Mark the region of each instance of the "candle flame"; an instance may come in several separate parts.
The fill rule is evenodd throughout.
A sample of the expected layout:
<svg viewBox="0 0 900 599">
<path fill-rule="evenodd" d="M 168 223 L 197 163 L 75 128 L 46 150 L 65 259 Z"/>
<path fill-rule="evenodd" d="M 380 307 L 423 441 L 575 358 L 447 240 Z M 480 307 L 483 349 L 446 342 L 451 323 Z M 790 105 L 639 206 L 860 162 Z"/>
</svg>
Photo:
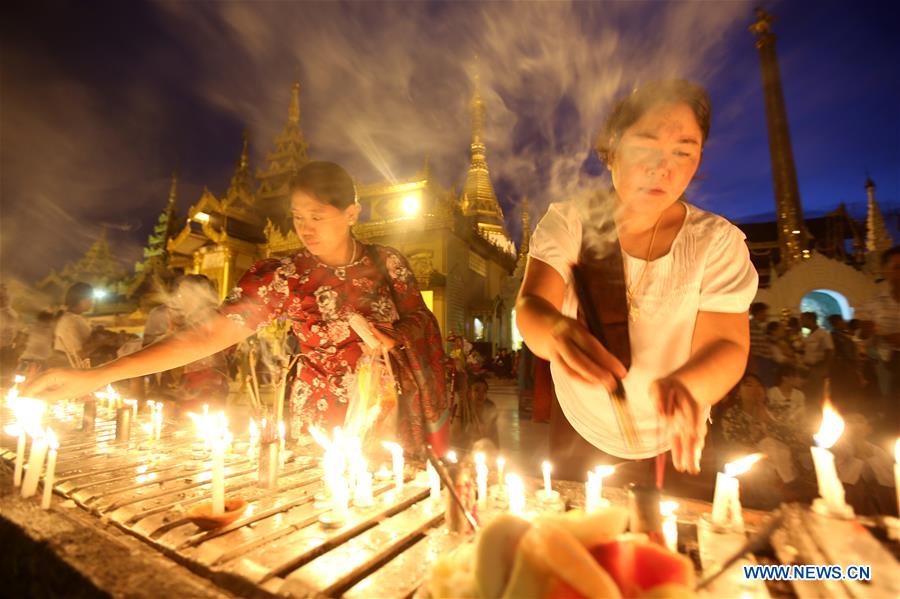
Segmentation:
<svg viewBox="0 0 900 599">
<path fill-rule="evenodd" d="M 505 458 L 501 456 L 499 456 L 496 461 L 497 467 L 502 469 L 505 465 Z"/>
<path fill-rule="evenodd" d="M 594 471 L 601 479 L 611 475 L 615 472 L 615 467 L 610 465 L 601 465 L 595 467 Z"/>
<path fill-rule="evenodd" d="M 315 426 L 309 426 L 308 430 L 310 434 L 317 443 L 323 448 L 327 450 L 331 447 L 332 444 L 325 433 L 322 430 Z"/>
<path fill-rule="evenodd" d="M 48 427 L 46 430 L 46 437 L 48 445 L 51 450 L 57 450 L 59 446 L 57 437 L 51 428 Z"/>
<path fill-rule="evenodd" d="M 17 384 L 23 383 L 26 379 L 24 375 L 18 374 L 16 374 L 14 378 L 14 383 Z"/>
<path fill-rule="evenodd" d="M 252 439 L 255 439 L 259 437 L 259 429 L 256 423 L 255 419 L 251 418 L 249 425 L 249 434 Z"/>
<path fill-rule="evenodd" d="M 382 445 L 391 452 L 392 456 L 398 454 L 402 455 L 403 451 L 402 447 L 398 444 L 394 442 L 390 442 L 384 441 L 386 442 L 382 442 Z"/>
<path fill-rule="evenodd" d="M 486 465 L 486 456 L 484 452 L 479 451 L 474 454 L 474 459 L 476 466 L 481 465 Z"/>
<path fill-rule="evenodd" d="M 457 463 L 458 461 L 457 453 L 455 451 L 451 450 L 446 453 L 446 458 L 449 462 L 453 463 Z"/>
<path fill-rule="evenodd" d="M 823 418 L 818 432 L 813 436 L 817 446 L 824 449 L 829 449 L 835 444 L 842 434 L 844 429 L 844 421 L 834 409 L 829 401 L 826 400 L 823 410 Z"/>
<path fill-rule="evenodd" d="M 664 517 L 669 517 L 674 515 L 679 506 L 679 502 L 671 500 L 668 500 L 660 502 L 660 514 Z"/>
<path fill-rule="evenodd" d="M 284 439 L 286 435 L 286 432 L 285 425 L 284 421 L 279 421 L 278 426 L 278 431 L 279 437 L 280 439 Z"/>
<path fill-rule="evenodd" d="M 549 475 L 552 471 L 553 468 L 551 462 L 545 459 L 542 463 L 542 473 L 545 475 Z"/>
<path fill-rule="evenodd" d="M 43 436 L 43 430 L 41 426 L 41 421 L 47 405 L 44 401 L 31 398 L 21 397 L 16 397 L 11 405 L 16 420 L 16 424 L 19 428 L 30 436 L 37 438 Z"/>
<path fill-rule="evenodd" d="M 766 455 L 758 452 L 732 462 L 725 464 L 724 471 L 726 475 L 734 477 L 745 473 L 758 461 Z"/>
</svg>

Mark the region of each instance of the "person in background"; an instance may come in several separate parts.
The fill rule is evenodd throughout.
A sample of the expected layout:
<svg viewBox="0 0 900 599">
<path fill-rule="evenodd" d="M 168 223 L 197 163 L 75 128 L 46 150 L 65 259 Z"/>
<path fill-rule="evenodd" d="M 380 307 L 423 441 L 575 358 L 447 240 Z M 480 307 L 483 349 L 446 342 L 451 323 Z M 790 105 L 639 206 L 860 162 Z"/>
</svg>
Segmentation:
<svg viewBox="0 0 900 599">
<path fill-rule="evenodd" d="M 862 305 L 857 315 L 865 324 L 869 324 L 873 332 L 871 339 L 872 347 L 871 354 L 877 359 L 876 368 L 879 385 L 882 392 L 882 399 L 879 411 L 884 416 L 878 420 L 880 433 L 896 435 L 897 424 L 900 419 L 900 245 L 887 249 L 881 256 L 882 273 L 886 283 L 878 293 Z"/>
<path fill-rule="evenodd" d="M 25 348 L 19 359 L 18 369 L 26 378 L 44 370 L 53 353 L 55 318 L 54 313 L 48 310 L 43 310 L 37 314 L 36 321 L 29 329 Z"/>
<path fill-rule="evenodd" d="M 92 331 L 89 321 L 84 317 L 84 313 L 92 311 L 94 299 L 92 286 L 83 282 L 75 282 L 66 292 L 64 310 L 57 316 L 54 334 L 54 347 L 55 353 L 52 366 L 67 365 L 74 367 L 81 367 L 89 358 L 91 347 L 87 344 Z"/>
<path fill-rule="evenodd" d="M 802 378 L 796 368 L 789 364 L 782 364 L 778 370 L 778 384 L 768 389 L 767 394 L 767 409 L 774 419 L 783 424 L 799 430 L 803 430 L 805 415 L 805 396 L 799 387 L 802 383 Z"/>
<path fill-rule="evenodd" d="M 893 456 L 882 447 L 872 442 L 873 430 L 867 418 L 860 413 L 848 413 L 844 415 L 845 431 L 831 450 L 835 456 L 835 465 L 840 479 L 845 488 L 847 502 L 852 505 L 856 513 L 865 515 L 886 514 L 897 515 L 897 497 L 894 491 Z"/>
<path fill-rule="evenodd" d="M 796 357 L 793 349 L 786 336 L 786 328 L 780 321 L 771 321 L 766 326 L 766 330 L 772 352 L 773 361 L 780 366 L 784 364 L 796 365 Z"/>
<path fill-rule="evenodd" d="M 473 376 L 469 382 L 469 409 L 461 412 L 454 423 L 452 434 L 451 433 L 453 445 L 464 451 L 469 451 L 478 440 L 486 439 L 493 444 L 493 450 L 500 449 L 500 444 L 498 426 L 498 411 L 495 403 L 487 397 L 488 389 L 488 382 L 484 376 Z"/>
<path fill-rule="evenodd" d="M 775 372 L 777 367 L 772 343 L 767 333 L 767 324 L 769 320 L 769 305 L 763 302 L 753 302 L 750 307 L 750 352 L 747 370 L 757 375 L 765 386 L 770 386 L 775 383 Z"/>
<path fill-rule="evenodd" d="M 16 368 L 18 348 L 17 341 L 19 330 L 19 318 L 17 313 L 11 308 L 9 294 L 5 284 L 0 284 L 0 385 L 4 386 L 10 383 Z"/>
<path fill-rule="evenodd" d="M 800 322 L 800 319 L 794 316 L 788 318 L 786 326 L 786 337 L 797 359 L 798 366 L 804 349 L 804 339 Z"/>
<path fill-rule="evenodd" d="M 804 341 L 803 365 L 807 372 L 804 393 L 807 399 L 808 408 L 814 412 L 820 412 L 823 399 L 824 380 L 831 366 L 834 354 L 834 345 L 830 333 L 819 326 L 816 312 L 804 312 L 801 316 L 801 325 L 810 331 Z"/>
<path fill-rule="evenodd" d="M 859 394 L 862 387 L 862 379 L 857 346 L 849 334 L 847 324 L 839 314 L 832 314 L 827 318 L 832 329 L 831 335 L 834 348 L 834 359 L 829 372 L 832 388 L 832 398 L 845 412 L 852 406 L 858 409 Z"/>
</svg>

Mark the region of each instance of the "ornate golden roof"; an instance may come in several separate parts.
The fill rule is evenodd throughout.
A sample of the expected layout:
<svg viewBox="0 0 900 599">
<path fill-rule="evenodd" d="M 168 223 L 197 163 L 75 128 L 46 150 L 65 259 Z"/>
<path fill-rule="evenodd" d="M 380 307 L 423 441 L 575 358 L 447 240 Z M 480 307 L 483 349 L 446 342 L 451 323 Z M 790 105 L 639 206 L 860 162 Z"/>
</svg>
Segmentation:
<svg viewBox="0 0 900 599">
<path fill-rule="evenodd" d="M 866 187 L 868 198 L 868 207 L 866 224 L 867 228 L 866 235 L 866 250 L 877 255 L 879 259 L 881 254 L 895 244 L 885 224 L 883 216 L 878 203 L 875 197 L 875 185 L 869 178 L 866 183 Z"/>
</svg>

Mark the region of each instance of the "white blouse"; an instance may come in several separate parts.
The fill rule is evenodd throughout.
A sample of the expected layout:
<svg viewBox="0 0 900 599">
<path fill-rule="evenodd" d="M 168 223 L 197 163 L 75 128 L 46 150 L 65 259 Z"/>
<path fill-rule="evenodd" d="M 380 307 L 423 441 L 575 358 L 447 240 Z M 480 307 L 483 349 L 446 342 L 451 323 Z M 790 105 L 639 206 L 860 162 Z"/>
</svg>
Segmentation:
<svg viewBox="0 0 900 599">
<path fill-rule="evenodd" d="M 625 254 L 625 277 L 630 286 L 639 280 L 644 266 L 648 268 L 638 289 L 634 290 L 634 301 L 639 311 L 637 321 L 628 323 L 633 363 L 623 382 L 641 442 L 637 449 L 628 449 L 619 430 L 604 387 L 585 384 L 571 378 L 556 364 L 551 364 L 551 372 L 560 407 L 575 430 L 588 441 L 603 451 L 626 459 L 640 459 L 654 456 L 669 449 L 668 436 L 648 393 L 653 381 L 670 373 L 684 364 L 690 356 L 691 342 L 698 312 L 742 313 L 748 310 L 757 290 L 758 276 L 751 262 L 743 233 L 724 218 L 685 203 L 686 213 L 683 225 L 673 241 L 669 253 L 649 263 Z M 575 201 L 552 203 L 536 228 L 531 241 L 530 256 L 551 266 L 561 275 L 567 287 L 562 307 L 564 316 L 577 318 L 578 303 L 572 282 L 572 266 L 578 261 L 582 242 L 582 212 Z"/>
</svg>

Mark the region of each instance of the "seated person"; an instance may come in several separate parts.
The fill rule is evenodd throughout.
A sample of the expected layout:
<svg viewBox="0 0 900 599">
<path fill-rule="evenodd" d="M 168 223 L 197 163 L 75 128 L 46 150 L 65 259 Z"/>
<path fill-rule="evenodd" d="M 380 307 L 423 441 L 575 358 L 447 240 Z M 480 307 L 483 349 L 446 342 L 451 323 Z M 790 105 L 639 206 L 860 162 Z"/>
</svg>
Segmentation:
<svg viewBox="0 0 900 599">
<path fill-rule="evenodd" d="M 767 409 L 775 420 L 798 429 L 804 427 L 805 397 L 799 387 L 802 385 L 802 378 L 796 368 L 789 364 L 781 364 L 777 372 L 777 385 L 767 389 Z"/>
<path fill-rule="evenodd" d="M 494 402 L 487 398 L 488 384 L 485 378 L 475 376 L 470 379 L 468 384 L 469 392 L 467 401 L 457 406 L 457 411 L 451 431 L 452 444 L 462 450 L 467 451 L 479 440 L 486 439 L 493 443 L 495 449 L 500 449 L 499 435 L 497 422 L 498 411 Z"/>
</svg>

